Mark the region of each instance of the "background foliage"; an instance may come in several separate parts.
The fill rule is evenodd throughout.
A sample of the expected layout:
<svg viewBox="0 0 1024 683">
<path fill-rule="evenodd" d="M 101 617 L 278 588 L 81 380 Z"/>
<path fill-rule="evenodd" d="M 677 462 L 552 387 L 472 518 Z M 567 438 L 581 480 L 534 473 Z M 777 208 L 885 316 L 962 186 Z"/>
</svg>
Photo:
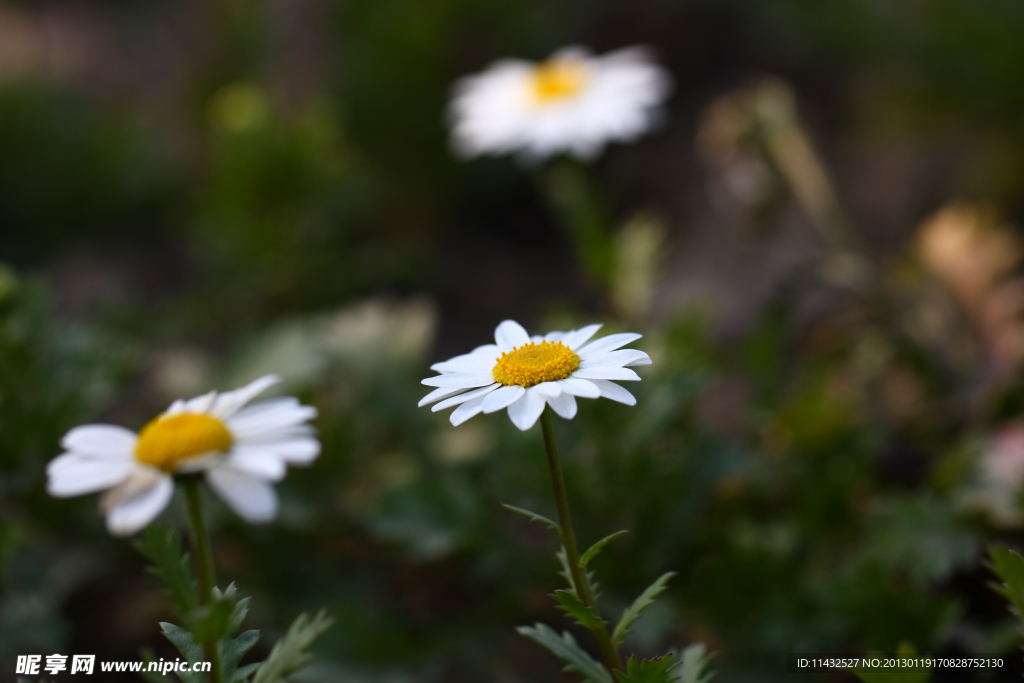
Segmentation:
<svg viewBox="0 0 1024 683">
<path fill-rule="evenodd" d="M 285 390 L 319 407 L 324 454 L 312 469 L 289 472 L 277 522 L 252 528 L 217 506 L 213 523 L 219 571 L 253 599 L 249 622 L 268 634 L 250 655 L 263 659 L 295 615 L 326 605 L 337 621 L 315 646 L 316 663 L 294 681 L 566 681 L 556 660 L 512 629 L 536 621 L 573 631 L 548 594 L 557 570 L 551 534 L 500 507 L 503 502 L 554 515 L 538 431 L 520 435 L 503 417 L 478 418 L 459 428 L 416 405 L 428 364 L 484 343 L 499 320 L 514 316 L 535 331 L 605 320 L 609 330 L 636 329 L 655 362 L 636 389 L 639 407 L 585 401 L 576 420 L 557 423 L 582 545 L 630 528 L 594 561 L 608 610 L 619 613 L 656 575 L 678 571 L 669 589 L 632 629 L 624 651 L 643 657 L 703 642 L 722 681 L 797 680 L 778 665 L 783 653 L 893 651 L 905 641 L 931 653 L 1002 653 L 1011 665 L 998 680 L 1020 676 L 1019 632 L 982 561 L 989 540 L 1019 548 L 1024 448 L 1017 423 L 1022 407 L 1018 220 L 1024 195 L 1023 5 L 1006 0 L 881 3 L 864 0 L 606 0 L 325 0 L 184 2 L 0 2 L 0 342 L 0 680 L 9 681 L 17 652 L 95 652 L 100 659 L 137 659 L 143 647 L 174 656 L 158 627 L 173 611 L 131 545 L 107 537 L 93 497 L 56 501 L 44 495 L 44 469 L 65 430 L 85 420 L 140 426 L 174 397 L 234 386 L 272 369 L 285 376 Z M 654 136 L 605 154 L 587 180 L 506 160 L 456 161 L 447 147 L 443 113 L 452 80 L 509 54 L 538 59 L 567 42 L 603 49 L 650 44 L 677 81 L 668 119 Z M 597 278 L 562 222 L 581 206 L 607 220 L 617 262 Z M 182 525 L 180 500 L 165 520 Z"/>
</svg>

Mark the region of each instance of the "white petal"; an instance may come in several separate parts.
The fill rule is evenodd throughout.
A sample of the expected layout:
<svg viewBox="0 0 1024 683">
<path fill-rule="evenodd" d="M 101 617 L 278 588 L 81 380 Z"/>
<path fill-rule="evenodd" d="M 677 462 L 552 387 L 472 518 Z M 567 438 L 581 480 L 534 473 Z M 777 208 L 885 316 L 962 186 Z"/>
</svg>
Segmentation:
<svg viewBox="0 0 1024 683">
<path fill-rule="evenodd" d="M 295 398 L 287 398 L 273 399 L 249 406 L 241 410 L 225 422 L 235 439 L 243 439 L 260 437 L 269 438 L 269 434 L 276 431 L 293 428 L 317 416 L 317 408 L 299 404 Z"/>
<path fill-rule="evenodd" d="M 137 440 L 137 436 L 134 432 L 119 426 L 99 424 L 94 424 L 76 427 L 69 431 L 61 440 L 61 444 L 64 449 L 89 457 L 96 458 L 127 459 L 132 457 Z"/>
<path fill-rule="evenodd" d="M 562 339 L 563 343 L 571 349 L 575 351 L 594 335 L 603 325 L 599 323 L 597 324 L 592 324 L 571 332 Z"/>
<path fill-rule="evenodd" d="M 553 398 L 547 398 L 547 402 L 556 414 L 565 419 L 572 419 L 577 414 L 577 404 L 574 396 L 567 394 L 562 394 Z"/>
<path fill-rule="evenodd" d="M 581 359 L 585 360 L 591 357 L 617 349 L 642 337 L 642 335 L 634 333 L 619 333 L 600 338 L 588 344 L 577 352 Z"/>
<path fill-rule="evenodd" d="M 552 382 L 543 382 L 532 387 L 533 390 L 548 398 L 556 397 L 563 393 L 557 381 Z"/>
<path fill-rule="evenodd" d="M 606 380 L 597 379 L 592 381 L 601 393 L 602 397 L 627 405 L 632 406 L 636 405 L 636 399 L 629 391 L 618 385 Z"/>
<path fill-rule="evenodd" d="M 418 407 L 422 407 L 436 401 L 459 393 L 465 390 L 464 388 L 460 387 L 453 388 L 449 387 L 442 387 L 433 390 L 421 399 L 418 404 Z"/>
<path fill-rule="evenodd" d="M 645 352 L 634 349 L 622 349 L 589 357 L 581 362 L 580 367 L 585 368 L 603 366 L 618 367 L 642 365 L 647 365 L 651 364 L 651 360 Z"/>
<path fill-rule="evenodd" d="M 518 347 L 530 342 L 530 338 L 524 328 L 516 322 L 511 320 L 506 320 L 499 324 L 495 331 L 495 338 L 498 346 L 504 352 L 512 351 L 513 347 Z"/>
<path fill-rule="evenodd" d="M 496 358 L 500 353 L 495 356 L 476 354 L 468 354 L 453 358 L 447 361 L 436 363 L 429 368 L 435 372 L 444 373 L 477 374 L 490 372 L 495 364 Z"/>
<path fill-rule="evenodd" d="M 201 396 L 186 401 L 182 412 L 193 413 L 207 413 L 213 405 L 218 395 L 215 390 Z"/>
<path fill-rule="evenodd" d="M 478 414 L 482 411 L 482 406 L 486 396 L 482 396 L 461 404 L 450 416 L 450 421 L 453 426 L 458 426 Z"/>
<path fill-rule="evenodd" d="M 230 467 L 265 481 L 279 481 L 284 478 L 287 469 L 283 458 L 274 450 L 264 447 L 250 445 L 248 446 L 240 445 L 233 449 L 222 465 Z"/>
<path fill-rule="evenodd" d="M 567 393 L 578 397 L 595 399 L 600 396 L 600 392 L 591 380 L 579 379 L 570 377 L 557 382 L 563 393 Z"/>
<path fill-rule="evenodd" d="M 490 414 L 507 407 L 512 403 L 520 399 L 527 390 L 521 386 L 504 386 L 486 397 L 482 405 L 482 411 L 486 414 Z"/>
<path fill-rule="evenodd" d="M 553 342 L 558 341 L 563 341 L 567 334 L 567 333 L 560 331 L 553 331 L 544 336 L 544 340 Z"/>
<path fill-rule="evenodd" d="M 206 473 L 206 481 L 222 500 L 238 514 L 249 522 L 264 522 L 273 519 L 277 512 L 278 502 L 274 487 L 237 469 L 225 466 L 208 469 Z"/>
<path fill-rule="evenodd" d="M 572 377 L 592 380 L 597 379 L 628 381 L 640 381 L 641 378 L 632 370 L 625 368 L 606 367 L 586 368 L 582 367 L 573 372 Z"/>
<path fill-rule="evenodd" d="M 271 374 L 259 378 L 247 385 L 238 389 L 220 394 L 210 410 L 211 414 L 222 419 L 226 419 L 234 414 L 253 399 L 271 386 L 279 382 L 278 376 Z"/>
<path fill-rule="evenodd" d="M 108 531 L 112 534 L 118 536 L 126 536 L 139 531 L 155 519 L 163 510 L 171 499 L 174 489 L 172 477 L 164 475 L 156 478 L 153 484 L 136 495 L 114 506 L 108 510 L 106 519 Z"/>
<path fill-rule="evenodd" d="M 239 442 L 238 447 L 263 449 L 271 451 L 284 461 L 296 465 L 305 465 L 310 463 L 318 457 L 321 451 L 321 445 L 318 439 L 303 433 L 290 432 L 283 434 L 274 434 L 276 438 L 268 440 L 246 440 Z"/>
<path fill-rule="evenodd" d="M 56 458 L 47 465 L 47 492 L 54 497 L 69 497 L 93 493 L 119 484 L 126 479 L 133 466 L 133 462 L 128 459 L 123 460 L 95 459 L 80 456 L 70 452 Z"/>
<path fill-rule="evenodd" d="M 474 399 L 485 396 L 493 392 L 501 386 L 499 382 L 476 390 L 466 392 L 445 400 L 437 404 L 432 408 L 432 412 L 437 412 L 444 409 L 461 404 Z"/>
<path fill-rule="evenodd" d="M 544 410 L 545 402 L 543 395 L 537 392 L 528 390 L 520 399 L 508 407 L 508 413 L 510 418 L 514 425 L 522 431 L 526 431 L 533 426 Z"/>
<path fill-rule="evenodd" d="M 494 382 L 493 375 L 489 372 L 484 373 L 460 373 L 444 374 L 428 378 L 422 380 L 421 384 L 428 386 L 451 388 L 461 388 L 465 389 L 478 387 L 487 385 Z"/>
</svg>

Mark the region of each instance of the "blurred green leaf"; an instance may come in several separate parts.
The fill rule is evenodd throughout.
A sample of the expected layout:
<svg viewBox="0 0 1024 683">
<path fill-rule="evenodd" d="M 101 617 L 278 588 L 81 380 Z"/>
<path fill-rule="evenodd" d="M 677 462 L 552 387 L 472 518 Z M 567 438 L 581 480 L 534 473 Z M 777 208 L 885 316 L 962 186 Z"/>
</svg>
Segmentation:
<svg viewBox="0 0 1024 683">
<path fill-rule="evenodd" d="M 143 537 L 135 543 L 135 548 L 153 563 L 146 570 L 160 582 L 179 615 L 187 619 L 199 606 L 198 588 L 189 565 L 189 553 L 183 552 L 181 538 L 176 530 L 167 528 L 157 522 L 146 527 Z"/>
<path fill-rule="evenodd" d="M 581 625 L 591 630 L 601 628 L 606 622 L 592 609 L 584 604 L 573 592 L 566 590 L 556 590 L 553 596 L 562 608 Z"/>
<path fill-rule="evenodd" d="M 1024 619 L 1024 557 L 1019 553 L 1004 546 L 994 545 L 989 548 L 989 555 L 992 561 L 986 565 L 1004 582 L 1000 584 L 994 582 L 990 583 L 992 589 L 1011 603 L 1014 612 L 1019 618 Z"/>
<path fill-rule="evenodd" d="M 709 683 L 715 674 L 707 671 L 711 657 L 707 652 L 706 646 L 698 642 L 687 647 L 683 652 L 681 666 L 674 670 L 674 681 L 681 683 Z"/>
<path fill-rule="evenodd" d="M 609 535 L 592 545 L 581 557 L 580 564 L 585 568 L 590 561 L 611 541 L 625 534 L 629 533 L 628 530 L 622 530 Z"/>
<path fill-rule="evenodd" d="M 532 521 L 539 522 L 549 527 L 561 536 L 561 527 L 556 523 L 550 519 L 544 516 L 525 509 L 506 504 L 502 504 L 503 507 L 527 518 Z"/>
<path fill-rule="evenodd" d="M 534 627 L 517 627 L 517 632 L 530 639 L 547 649 L 566 664 L 564 671 L 581 675 L 589 683 L 613 683 L 612 677 L 605 668 L 579 647 L 574 638 L 569 632 L 565 632 L 560 636 L 553 630 L 541 623 L 537 623 Z"/>
<path fill-rule="evenodd" d="M 614 672 L 617 683 L 669 683 L 678 680 L 672 673 L 680 664 L 672 665 L 672 654 L 667 654 L 662 657 L 646 660 L 639 660 L 635 657 L 630 657 L 626 664 L 627 669 L 625 674 L 618 671 Z"/>
<path fill-rule="evenodd" d="M 202 646 L 196 643 L 192 636 L 188 631 L 168 622 L 160 622 L 163 635 L 176 647 L 186 661 L 192 664 L 205 660 Z M 206 677 L 203 673 L 190 671 L 179 671 L 175 674 L 185 683 L 205 683 Z"/>
<path fill-rule="evenodd" d="M 312 617 L 302 614 L 297 617 L 284 637 L 276 643 L 267 659 L 258 667 L 252 683 L 283 683 L 290 674 L 308 665 L 312 658 L 308 651 L 313 642 L 332 626 L 333 619 L 328 617 L 324 609 Z"/>
<path fill-rule="evenodd" d="M 253 663 L 239 668 L 239 663 L 244 656 L 258 641 L 260 637 L 260 631 L 253 629 L 244 632 L 234 639 L 223 639 L 218 643 L 222 674 L 222 680 L 226 683 L 243 683 L 261 664 Z"/>
<path fill-rule="evenodd" d="M 614 647 L 621 647 L 623 640 L 629 633 L 631 627 L 645 610 L 655 602 L 655 598 L 667 588 L 668 581 L 675 576 L 676 572 L 668 572 L 660 577 L 639 595 L 631 606 L 624 611 L 612 634 L 612 642 Z"/>
</svg>

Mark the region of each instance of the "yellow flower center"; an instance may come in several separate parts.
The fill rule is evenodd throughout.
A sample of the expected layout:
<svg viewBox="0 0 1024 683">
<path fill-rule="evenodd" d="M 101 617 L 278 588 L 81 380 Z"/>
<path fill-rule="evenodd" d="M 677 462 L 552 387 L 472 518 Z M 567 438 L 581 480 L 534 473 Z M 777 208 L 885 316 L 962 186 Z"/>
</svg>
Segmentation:
<svg viewBox="0 0 1024 683">
<path fill-rule="evenodd" d="M 135 451 L 136 459 L 164 470 L 173 474 L 180 461 L 212 452 L 224 452 L 230 449 L 233 439 L 224 422 L 207 415 L 186 413 L 167 417 L 159 417 L 147 424 L 140 432 Z"/>
<path fill-rule="evenodd" d="M 566 378 L 579 367 L 580 359 L 573 351 L 559 342 L 544 341 L 538 344 L 531 342 L 502 354 L 492 371 L 494 380 L 508 386 L 516 385 L 530 387 L 544 382 L 555 381 Z"/>
<path fill-rule="evenodd" d="M 588 77 L 586 65 L 578 60 L 568 59 L 544 61 L 533 68 L 531 88 L 533 99 L 536 104 L 547 104 L 575 96 L 581 91 Z"/>
</svg>

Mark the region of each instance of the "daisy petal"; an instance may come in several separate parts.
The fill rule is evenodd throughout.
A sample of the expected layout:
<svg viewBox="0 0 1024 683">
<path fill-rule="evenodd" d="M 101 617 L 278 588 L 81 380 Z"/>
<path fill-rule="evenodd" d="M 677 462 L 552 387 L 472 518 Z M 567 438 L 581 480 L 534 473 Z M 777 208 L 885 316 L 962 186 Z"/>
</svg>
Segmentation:
<svg viewBox="0 0 1024 683">
<path fill-rule="evenodd" d="M 578 378 L 594 380 L 595 379 L 630 381 L 640 381 L 641 378 L 632 370 L 625 368 L 605 367 L 583 368 L 577 369 L 572 376 Z"/>
<path fill-rule="evenodd" d="M 603 366 L 618 367 L 642 365 L 647 365 L 651 364 L 651 360 L 645 352 L 634 349 L 622 349 L 589 357 L 581 362 L 580 367 L 585 368 Z"/>
<path fill-rule="evenodd" d="M 603 325 L 599 323 L 589 325 L 569 333 L 562 339 L 563 343 L 571 349 L 575 351 L 592 337 Z"/>
<path fill-rule="evenodd" d="M 461 387 L 456 388 L 442 387 L 433 390 L 419 401 L 418 407 L 422 407 L 431 403 L 465 391 L 465 389 Z"/>
<path fill-rule="evenodd" d="M 510 352 L 514 347 L 518 347 L 529 343 L 530 337 L 522 326 L 517 322 L 510 320 L 506 320 L 499 324 L 495 331 L 495 337 L 497 344 L 503 352 Z"/>
<path fill-rule="evenodd" d="M 54 497 L 70 497 L 92 493 L 115 486 L 127 478 L 133 466 L 132 460 L 105 460 L 83 457 L 73 453 L 67 453 L 56 458 L 47 465 L 47 492 Z"/>
<path fill-rule="evenodd" d="M 183 408 L 183 412 L 192 413 L 207 413 L 213 405 L 219 395 L 215 390 L 201 396 L 186 401 Z"/>
<path fill-rule="evenodd" d="M 512 403 L 520 399 L 527 390 L 521 386 L 504 386 L 486 397 L 482 405 L 482 412 L 486 414 L 490 414 L 507 407 Z"/>
<path fill-rule="evenodd" d="M 583 361 L 597 355 L 612 351 L 641 338 L 642 335 L 634 333 L 619 333 L 600 338 L 579 349 L 578 354 Z"/>
<path fill-rule="evenodd" d="M 274 518 L 277 512 L 278 504 L 276 492 L 272 486 L 246 473 L 227 466 L 210 468 L 205 475 L 208 483 L 221 499 L 239 515 L 250 522 L 265 522 Z"/>
<path fill-rule="evenodd" d="M 280 381 L 278 376 L 271 374 L 259 378 L 247 385 L 236 390 L 220 394 L 217 398 L 210 410 L 210 414 L 223 419 L 230 417 L 257 396 L 273 385 Z"/>
<path fill-rule="evenodd" d="M 486 396 L 501 386 L 498 382 L 491 385 L 474 391 L 468 391 L 448 399 L 437 404 L 432 408 L 432 412 L 436 412 L 454 406 L 459 405 L 475 398 Z"/>
<path fill-rule="evenodd" d="M 602 397 L 630 406 L 636 405 L 636 399 L 629 391 L 614 383 L 606 380 L 597 379 L 592 381 L 594 385 L 599 389 Z"/>
<path fill-rule="evenodd" d="M 274 450 L 258 446 L 237 446 L 224 462 L 225 466 L 233 468 L 264 481 L 279 481 L 284 478 L 287 469 L 283 458 Z"/>
<path fill-rule="evenodd" d="M 490 372 L 495 364 L 495 356 L 479 354 L 467 354 L 450 359 L 447 361 L 436 363 L 430 366 L 430 369 L 436 372 L 445 373 L 476 374 Z"/>
<path fill-rule="evenodd" d="M 164 509 L 172 497 L 174 488 L 172 478 L 166 474 L 156 478 L 149 487 L 144 489 L 136 495 L 113 506 L 107 511 L 106 522 L 108 531 L 115 536 L 128 536 L 142 529 L 155 519 Z"/>
<path fill-rule="evenodd" d="M 540 416 L 544 409 L 545 403 L 545 399 L 543 395 L 535 391 L 528 390 L 519 400 L 508 406 L 508 413 L 511 420 L 516 427 L 522 431 L 526 431 L 532 427 Z"/>
<path fill-rule="evenodd" d="M 562 394 L 553 398 L 547 398 L 547 402 L 556 414 L 565 419 L 572 419 L 577 414 L 577 404 L 574 396 L 567 394 Z"/>
<path fill-rule="evenodd" d="M 533 390 L 548 398 L 553 398 L 563 393 L 557 381 L 550 381 L 548 382 L 543 382 L 532 387 Z"/>
<path fill-rule="evenodd" d="M 137 439 L 136 433 L 121 427 L 112 425 L 94 424 L 74 428 L 67 433 L 61 441 L 61 446 L 67 450 L 88 457 L 102 459 L 129 459 L 134 451 Z"/>
<path fill-rule="evenodd" d="M 494 382 L 493 375 L 489 372 L 484 373 L 460 373 L 444 374 L 428 378 L 422 380 L 421 384 L 428 386 L 451 388 L 459 387 L 465 389 L 479 387 L 490 384 Z"/>
<path fill-rule="evenodd" d="M 600 392 L 592 381 L 570 377 L 556 382 L 563 393 L 567 393 L 582 398 L 591 398 L 595 399 L 600 397 Z"/>
<path fill-rule="evenodd" d="M 450 416 L 450 421 L 453 426 L 458 426 L 481 412 L 483 403 L 486 397 L 482 396 L 466 402 L 459 406 Z"/>
<path fill-rule="evenodd" d="M 279 430 L 293 428 L 317 416 L 317 409 L 311 406 L 300 405 L 295 398 L 273 399 L 249 406 L 241 410 L 225 422 L 235 439 L 266 438 L 271 433 Z"/>
<path fill-rule="evenodd" d="M 318 457 L 321 451 L 320 441 L 309 435 L 296 433 L 281 435 L 277 438 L 272 440 L 257 440 L 247 441 L 239 445 L 239 447 L 266 449 L 286 462 L 297 465 L 305 465 L 310 463 Z"/>
</svg>

